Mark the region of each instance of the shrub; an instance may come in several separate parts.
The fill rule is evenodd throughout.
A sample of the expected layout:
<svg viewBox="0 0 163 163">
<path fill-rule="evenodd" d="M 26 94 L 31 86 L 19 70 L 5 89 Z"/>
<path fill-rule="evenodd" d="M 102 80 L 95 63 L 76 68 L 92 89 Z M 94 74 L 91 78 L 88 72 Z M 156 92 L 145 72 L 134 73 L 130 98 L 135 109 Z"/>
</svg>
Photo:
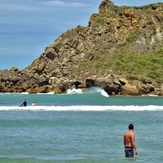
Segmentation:
<svg viewBox="0 0 163 163">
<path fill-rule="evenodd" d="M 148 64 L 148 62 L 144 60 L 138 60 L 139 64 L 143 66 L 149 65 Z"/>
<path fill-rule="evenodd" d="M 138 80 L 140 79 L 136 76 L 131 76 L 133 75 L 127 77 L 131 80 Z"/>
<path fill-rule="evenodd" d="M 95 67 L 100 67 L 104 64 L 102 63 L 97 63 L 96 62 Z"/>
<path fill-rule="evenodd" d="M 159 54 L 163 54 L 163 48 L 162 48 L 158 50 L 157 53 Z"/>
<path fill-rule="evenodd" d="M 113 62 L 109 61 L 107 64 L 108 67 L 111 67 L 113 64 Z"/>
<path fill-rule="evenodd" d="M 94 58 L 95 60 L 99 60 L 100 58 L 99 54 L 98 56 L 97 54 Z"/>
<path fill-rule="evenodd" d="M 162 79 L 161 78 L 157 78 L 156 81 L 158 83 L 162 83 Z"/>
<path fill-rule="evenodd" d="M 96 20 L 97 23 L 102 23 L 103 22 L 103 18 L 102 17 L 98 17 Z"/>
<path fill-rule="evenodd" d="M 128 42 L 134 42 L 137 37 L 138 33 L 138 30 L 137 29 L 134 31 L 133 32 L 127 39 Z"/>
<path fill-rule="evenodd" d="M 153 71 L 151 72 L 147 72 L 146 76 L 151 78 L 156 79 L 161 77 L 162 73 L 161 71 L 154 71 L 156 72 Z"/>
</svg>

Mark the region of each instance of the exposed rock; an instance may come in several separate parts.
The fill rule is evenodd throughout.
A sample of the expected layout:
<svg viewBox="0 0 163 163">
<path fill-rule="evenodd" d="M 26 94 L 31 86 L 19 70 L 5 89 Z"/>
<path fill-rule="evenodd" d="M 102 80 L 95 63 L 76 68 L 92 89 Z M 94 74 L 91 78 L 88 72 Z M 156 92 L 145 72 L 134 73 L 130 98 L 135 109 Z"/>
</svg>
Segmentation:
<svg viewBox="0 0 163 163">
<path fill-rule="evenodd" d="M 128 84 L 127 84 L 123 86 L 122 86 L 121 90 L 121 94 L 124 95 L 140 95 L 140 94 L 137 88 L 135 87 L 137 86 L 132 86 Z"/>
<path fill-rule="evenodd" d="M 42 72 L 43 71 L 46 64 L 44 63 L 46 62 L 42 62 L 38 65 L 37 70 L 38 72 Z"/>
<path fill-rule="evenodd" d="M 131 9 L 125 9 L 123 13 L 125 15 L 123 16 L 134 18 L 136 18 L 136 14 L 135 10 Z"/>
<path fill-rule="evenodd" d="M 101 14 L 105 14 L 113 11 L 114 7 L 114 3 L 112 1 L 108 0 L 103 0 L 99 7 L 99 13 Z"/>
<path fill-rule="evenodd" d="M 142 81 L 143 84 L 151 84 L 152 82 L 153 81 L 149 78 L 143 78 Z"/>
<path fill-rule="evenodd" d="M 39 86 L 41 87 L 37 87 L 32 89 L 31 88 L 27 89 L 27 92 L 32 93 L 47 93 L 46 90 L 47 90 L 47 86 Z"/>
<path fill-rule="evenodd" d="M 15 71 L 16 72 L 20 70 L 16 67 L 13 67 L 9 70 L 11 71 Z"/>
<path fill-rule="evenodd" d="M 154 86 L 151 84 L 147 84 L 147 88 L 150 92 L 154 92 L 155 90 Z"/>
<path fill-rule="evenodd" d="M 51 48 L 48 48 L 45 52 L 47 58 L 51 60 L 55 60 L 54 59 L 56 55 L 55 49 Z"/>
<path fill-rule="evenodd" d="M 48 85 L 49 84 L 49 80 L 46 76 L 42 76 L 39 80 L 38 85 L 39 83 L 39 87 L 40 86 Z"/>
<path fill-rule="evenodd" d="M 21 78 L 18 76 L 13 76 L 11 79 L 11 81 L 15 82 L 14 83 L 18 82 Z"/>
<path fill-rule="evenodd" d="M 49 80 L 49 84 L 52 85 L 52 86 L 56 84 L 56 77 L 51 77 Z"/>
<path fill-rule="evenodd" d="M 12 71 L 7 70 L 9 69 L 5 69 L 1 71 L 0 72 L 0 77 L 2 77 L 6 78 L 12 75 L 13 74 L 15 73 Z"/>
<path fill-rule="evenodd" d="M 163 4 L 159 3 L 142 7 L 115 6 L 113 2 L 109 0 L 103 0 L 99 7 L 99 12 L 91 16 L 87 27 L 83 27 L 79 25 L 75 28 L 70 29 L 66 32 L 61 34 L 53 43 L 45 48 L 44 52 L 27 67 L 21 71 L 16 67 L 12 67 L 9 71 L 7 69 L 0 71 L 0 92 L 17 92 L 44 93 L 53 92 L 58 94 L 66 92 L 69 89 L 82 89 L 82 91 L 86 91 L 89 87 L 96 86 L 102 88 L 110 95 L 115 95 L 119 94 L 124 95 L 140 95 L 153 93 L 159 95 L 163 95 L 163 85 L 162 87 L 163 78 L 160 80 L 160 74 L 162 74 L 162 60 L 161 61 L 162 53 L 163 36 L 162 27 L 163 17 L 161 13 L 163 12 Z M 148 62 L 140 59 L 136 61 L 133 59 L 140 57 L 140 58 L 146 56 L 147 60 L 152 57 L 152 67 L 148 73 L 145 72 L 149 67 L 144 68 Z M 135 68 L 138 68 L 140 74 L 135 74 L 138 72 L 133 72 Z M 158 59 L 155 56 L 156 54 L 160 54 Z M 160 71 L 155 72 L 155 69 L 161 69 Z M 146 69 L 141 72 L 142 68 Z M 155 65 L 159 62 L 159 66 Z"/>
</svg>

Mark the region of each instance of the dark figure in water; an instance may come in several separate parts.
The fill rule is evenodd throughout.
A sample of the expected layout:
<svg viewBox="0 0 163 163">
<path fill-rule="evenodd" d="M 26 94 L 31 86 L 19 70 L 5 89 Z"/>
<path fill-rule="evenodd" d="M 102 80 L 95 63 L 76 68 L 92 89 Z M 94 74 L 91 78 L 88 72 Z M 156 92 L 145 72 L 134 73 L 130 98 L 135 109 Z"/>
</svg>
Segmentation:
<svg viewBox="0 0 163 163">
<path fill-rule="evenodd" d="M 24 102 L 20 105 L 23 106 L 25 106 L 23 107 L 27 106 L 27 101 L 25 99 Z"/>
</svg>

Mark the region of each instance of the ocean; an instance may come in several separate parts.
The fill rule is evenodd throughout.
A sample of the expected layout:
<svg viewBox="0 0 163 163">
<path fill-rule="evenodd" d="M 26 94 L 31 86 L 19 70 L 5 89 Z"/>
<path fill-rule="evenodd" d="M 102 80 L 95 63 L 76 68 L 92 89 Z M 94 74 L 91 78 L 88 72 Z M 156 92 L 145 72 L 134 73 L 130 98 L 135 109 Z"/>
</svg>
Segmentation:
<svg viewBox="0 0 163 163">
<path fill-rule="evenodd" d="M 107 96 L 106 92 L 98 88 L 93 88 L 86 92 L 83 93 L 79 90 L 70 90 L 64 94 L 55 94 L 51 93 L 47 94 L 7 93 L 0 93 L 0 163 L 127 163 L 131 162 L 146 163 L 159 163 L 163 162 L 163 135 L 163 97 L 155 96 Z M 134 123 L 135 142 L 137 147 L 138 153 L 133 159 L 126 159 L 124 156 L 123 135 L 128 130 L 128 126 L 130 123 Z M 25 98 L 27 102 L 27 107 L 22 107 L 21 105 Z M 36 106 L 31 106 L 33 102 L 36 102 Z"/>
</svg>

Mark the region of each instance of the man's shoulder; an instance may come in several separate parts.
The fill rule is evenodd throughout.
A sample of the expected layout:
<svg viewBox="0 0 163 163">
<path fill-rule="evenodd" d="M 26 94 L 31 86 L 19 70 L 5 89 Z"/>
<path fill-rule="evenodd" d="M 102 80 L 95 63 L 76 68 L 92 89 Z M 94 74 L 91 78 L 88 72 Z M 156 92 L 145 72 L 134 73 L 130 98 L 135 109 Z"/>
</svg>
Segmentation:
<svg viewBox="0 0 163 163">
<path fill-rule="evenodd" d="M 128 131 L 123 135 L 126 136 L 124 135 L 129 136 L 134 136 L 134 133 L 132 132 Z"/>
<path fill-rule="evenodd" d="M 128 137 L 130 134 L 128 131 L 124 134 L 124 137 Z"/>
</svg>

